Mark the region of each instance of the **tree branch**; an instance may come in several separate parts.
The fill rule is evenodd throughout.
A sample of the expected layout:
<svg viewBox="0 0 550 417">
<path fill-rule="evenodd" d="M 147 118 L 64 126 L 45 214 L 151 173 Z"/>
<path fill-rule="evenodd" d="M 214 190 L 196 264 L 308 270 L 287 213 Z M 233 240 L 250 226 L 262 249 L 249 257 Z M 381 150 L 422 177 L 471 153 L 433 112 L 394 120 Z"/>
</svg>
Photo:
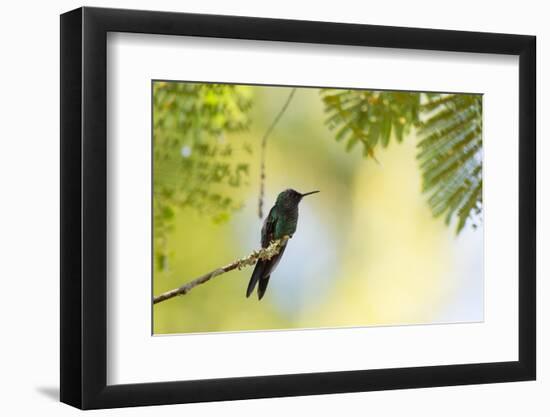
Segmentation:
<svg viewBox="0 0 550 417">
<path fill-rule="evenodd" d="M 244 258 L 242 258 L 222 267 L 205 274 L 177 288 L 173 289 L 153 298 L 153 305 L 177 296 L 186 294 L 198 285 L 203 284 L 215 277 L 231 271 L 237 269 L 239 270 L 245 267 L 255 265 L 258 260 L 268 260 L 279 253 L 281 249 L 288 240 L 289 236 L 284 236 L 283 238 L 271 242 L 268 247 L 253 251 L 251 254 Z"/>
<path fill-rule="evenodd" d="M 260 191 L 258 205 L 258 213 L 260 220 L 263 218 L 263 203 L 265 191 L 265 156 L 266 150 L 267 140 L 274 128 L 285 112 L 293 97 L 296 91 L 296 88 L 293 88 L 290 92 L 285 103 L 265 133 L 262 139 L 261 144 L 261 152 L 260 175 Z"/>
</svg>

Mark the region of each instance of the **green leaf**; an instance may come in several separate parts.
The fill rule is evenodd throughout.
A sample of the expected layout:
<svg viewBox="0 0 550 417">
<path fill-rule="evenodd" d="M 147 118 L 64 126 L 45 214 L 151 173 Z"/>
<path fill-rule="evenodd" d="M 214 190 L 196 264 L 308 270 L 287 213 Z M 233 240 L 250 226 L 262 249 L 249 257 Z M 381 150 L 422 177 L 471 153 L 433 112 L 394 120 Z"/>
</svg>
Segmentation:
<svg viewBox="0 0 550 417">
<path fill-rule="evenodd" d="M 454 218 L 458 219 L 456 229 L 457 233 L 461 232 L 470 218 L 473 228 L 481 222 L 482 190 L 482 97 L 477 95 L 449 94 L 451 95 L 434 96 L 431 101 L 421 107 L 425 118 L 420 125 L 419 132 L 421 139 L 418 144 L 419 151 L 417 156 L 422 173 L 424 192 L 430 193 L 428 200 L 435 217 L 446 213 L 445 222 L 449 225 Z"/>
<path fill-rule="evenodd" d="M 326 90 L 320 91 L 327 116 L 325 123 L 332 130 L 336 130 L 335 139 L 339 141 L 347 140 L 345 150 L 350 151 L 357 143 L 361 142 L 364 148 L 363 155 L 367 158 L 374 158 L 374 152 L 379 143 L 386 148 L 390 141 L 392 130 L 395 132 L 397 141 L 402 141 L 405 134 L 411 126 L 418 122 L 418 110 L 420 106 L 420 95 L 417 93 L 357 90 Z"/>
<path fill-rule="evenodd" d="M 481 95 L 348 90 L 322 90 L 321 94 L 327 116 L 325 124 L 335 131 L 335 140 L 346 142 L 345 149 L 348 153 L 361 142 L 364 157 L 375 159 L 376 146 L 388 147 L 392 137 L 399 143 L 403 141 L 413 126 L 417 128 L 419 139 L 417 157 L 422 176 L 422 191 L 428 194 L 428 202 L 436 218 L 444 214 L 447 225 L 457 218 L 457 232 L 461 231 L 470 218 L 473 227 L 481 221 L 482 136 L 482 99 Z"/>
<path fill-rule="evenodd" d="M 164 206 L 162 210 L 162 217 L 166 220 L 172 219 L 174 217 L 174 213 L 173 209 L 170 206 L 166 205 L 168 206 Z"/>
<path fill-rule="evenodd" d="M 383 147 L 387 147 L 389 143 L 391 134 L 392 123 L 391 118 L 388 117 L 384 117 L 382 122 L 381 125 L 381 143 Z"/>
<path fill-rule="evenodd" d="M 348 142 L 346 146 L 346 152 L 350 152 L 359 142 L 359 138 L 355 137 L 351 137 Z"/>
</svg>

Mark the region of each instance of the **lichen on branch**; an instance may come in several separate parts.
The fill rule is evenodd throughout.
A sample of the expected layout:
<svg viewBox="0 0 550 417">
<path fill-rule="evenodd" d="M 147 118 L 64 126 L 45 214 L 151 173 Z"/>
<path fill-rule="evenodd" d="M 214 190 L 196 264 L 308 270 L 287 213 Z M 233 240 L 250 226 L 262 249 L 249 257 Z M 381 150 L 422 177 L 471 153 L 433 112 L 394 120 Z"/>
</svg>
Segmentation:
<svg viewBox="0 0 550 417">
<path fill-rule="evenodd" d="M 195 279 L 179 287 L 159 295 L 153 298 L 153 304 L 157 304 L 166 300 L 182 295 L 186 294 L 198 285 L 203 284 L 215 277 L 236 269 L 240 270 L 246 267 L 255 265 L 258 260 L 268 260 L 278 254 L 289 238 L 287 235 L 282 238 L 271 242 L 267 247 L 256 250 L 247 256 L 239 259 L 225 266 L 218 268 Z"/>
</svg>

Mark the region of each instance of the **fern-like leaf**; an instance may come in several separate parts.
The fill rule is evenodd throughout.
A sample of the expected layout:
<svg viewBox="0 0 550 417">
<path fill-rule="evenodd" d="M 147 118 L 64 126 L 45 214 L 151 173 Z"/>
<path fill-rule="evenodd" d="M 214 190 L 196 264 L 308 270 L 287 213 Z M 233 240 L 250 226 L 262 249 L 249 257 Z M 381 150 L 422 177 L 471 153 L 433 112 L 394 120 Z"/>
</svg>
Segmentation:
<svg viewBox="0 0 550 417">
<path fill-rule="evenodd" d="M 482 194 L 482 97 L 478 95 L 450 94 L 434 96 L 421 106 L 422 120 L 419 125 L 419 132 L 421 139 L 418 145 L 419 152 L 417 156 L 422 173 L 424 191 L 430 194 L 428 201 L 435 216 L 446 215 L 445 221 L 448 225 L 456 215 L 457 219 L 456 233 L 459 233 L 470 219 L 473 227 L 477 226 L 481 220 Z"/>
<path fill-rule="evenodd" d="M 357 144 L 362 144 L 364 155 L 376 160 L 374 148 L 379 144 L 383 147 L 387 147 L 393 134 L 397 141 L 401 142 L 411 127 L 418 119 L 418 114 L 420 103 L 420 95 L 416 93 L 379 91 L 322 89 L 321 93 L 327 115 L 326 123 L 331 129 L 336 131 L 336 140 L 346 142 L 346 151 L 352 151 Z"/>
<path fill-rule="evenodd" d="M 344 142 L 346 151 L 350 152 L 362 143 L 364 157 L 375 159 L 376 146 L 387 147 L 392 137 L 398 142 L 402 141 L 412 127 L 416 127 L 420 137 L 417 156 L 422 174 L 423 191 L 429 194 L 428 202 L 435 217 L 445 215 L 445 221 L 448 225 L 457 217 L 457 234 L 463 229 L 469 218 L 474 228 L 480 222 L 482 201 L 482 97 L 478 95 L 402 92 L 324 89 L 321 93 L 327 115 L 326 123 L 335 133 L 336 141 Z"/>
</svg>

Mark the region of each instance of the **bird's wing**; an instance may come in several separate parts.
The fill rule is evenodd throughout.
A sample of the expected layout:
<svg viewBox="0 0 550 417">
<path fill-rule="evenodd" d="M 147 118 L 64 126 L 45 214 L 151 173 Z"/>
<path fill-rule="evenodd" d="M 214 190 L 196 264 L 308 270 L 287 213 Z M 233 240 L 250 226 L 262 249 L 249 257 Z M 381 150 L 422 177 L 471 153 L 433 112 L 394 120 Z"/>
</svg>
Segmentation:
<svg viewBox="0 0 550 417">
<path fill-rule="evenodd" d="M 274 238 L 274 235 L 276 223 L 276 218 L 274 208 L 272 208 L 264 221 L 261 232 L 261 245 L 265 249 Z M 247 289 L 246 296 L 249 297 L 259 280 L 264 277 L 265 268 L 271 270 L 272 261 L 259 259 L 256 264 Z"/>
<path fill-rule="evenodd" d="M 269 213 L 264 222 L 261 233 L 261 244 L 263 248 L 267 247 L 270 243 L 270 242 L 274 240 L 275 229 L 277 221 L 274 208 L 273 206 Z"/>
</svg>

